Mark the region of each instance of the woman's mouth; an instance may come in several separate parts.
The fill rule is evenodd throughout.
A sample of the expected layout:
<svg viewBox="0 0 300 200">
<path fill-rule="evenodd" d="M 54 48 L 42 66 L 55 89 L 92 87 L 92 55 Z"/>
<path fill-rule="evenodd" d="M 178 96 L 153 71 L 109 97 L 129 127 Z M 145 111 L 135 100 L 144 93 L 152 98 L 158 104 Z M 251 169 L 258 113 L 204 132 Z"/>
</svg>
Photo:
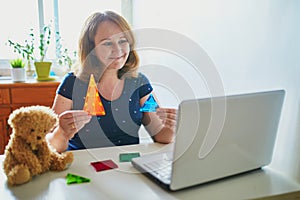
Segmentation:
<svg viewBox="0 0 300 200">
<path fill-rule="evenodd" d="M 120 56 L 111 57 L 108 59 L 114 60 L 118 60 L 124 58 L 124 55 L 122 55 Z"/>
</svg>

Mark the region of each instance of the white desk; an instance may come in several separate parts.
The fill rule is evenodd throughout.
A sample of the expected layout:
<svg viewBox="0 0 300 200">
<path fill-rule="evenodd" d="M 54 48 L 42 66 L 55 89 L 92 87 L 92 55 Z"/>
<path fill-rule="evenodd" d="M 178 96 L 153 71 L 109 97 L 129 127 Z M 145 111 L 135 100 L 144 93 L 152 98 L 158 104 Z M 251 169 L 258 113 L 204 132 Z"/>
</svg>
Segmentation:
<svg viewBox="0 0 300 200">
<path fill-rule="evenodd" d="M 51 199 L 58 200 L 68 199 L 72 200 L 81 199 L 174 199 L 235 199 L 249 199 L 300 190 L 299 184 L 293 183 L 281 175 L 268 168 L 239 176 L 215 182 L 194 187 L 176 192 L 169 192 L 161 188 L 145 176 L 137 172 L 131 165 L 131 163 L 119 163 L 119 152 L 139 152 L 143 154 L 161 151 L 166 151 L 172 147 L 171 145 L 164 145 L 155 143 L 153 144 L 145 144 L 107 148 L 83 150 L 74 152 L 75 159 L 70 168 L 62 172 L 48 172 L 36 177 L 30 182 L 20 186 L 14 187 L 9 187 L 6 182 L 6 177 L 1 166 L 0 176 L 0 199 L 6 200 L 15 199 Z M 97 172 L 90 166 L 90 162 L 107 159 L 112 159 L 120 168 L 106 171 Z M 91 179 L 91 182 L 79 184 L 67 185 L 65 177 L 68 173 L 77 174 Z M 1 165 L 4 159 L 4 155 L 0 155 L 0 161 Z"/>
</svg>

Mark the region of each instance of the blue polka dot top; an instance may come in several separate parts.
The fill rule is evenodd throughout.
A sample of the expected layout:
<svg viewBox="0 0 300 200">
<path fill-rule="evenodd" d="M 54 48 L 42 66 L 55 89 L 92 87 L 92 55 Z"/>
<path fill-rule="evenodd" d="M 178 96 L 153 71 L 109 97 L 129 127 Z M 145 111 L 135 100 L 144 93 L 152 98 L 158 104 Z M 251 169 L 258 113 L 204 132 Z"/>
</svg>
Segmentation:
<svg viewBox="0 0 300 200">
<path fill-rule="evenodd" d="M 90 122 L 83 127 L 69 142 L 68 150 L 75 150 L 89 148 L 93 148 L 135 144 L 139 144 L 139 139 L 138 132 L 142 122 L 143 113 L 140 110 L 140 99 L 146 95 L 152 92 L 153 89 L 147 77 L 140 72 L 136 78 L 126 78 L 125 81 L 123 91 L 121 95 L 118 99 L 111 101 L 104 98 L 100 95 L 106 114 L 103 116 L 93 116 Z M 84 105 L 88 84 L 83 82 L 74 75 L 74 73 L 70 72 L 64 78 L 57 90 L 57 93 L 73 101 L 73 110 L 82 110 Z"/>
</svg>

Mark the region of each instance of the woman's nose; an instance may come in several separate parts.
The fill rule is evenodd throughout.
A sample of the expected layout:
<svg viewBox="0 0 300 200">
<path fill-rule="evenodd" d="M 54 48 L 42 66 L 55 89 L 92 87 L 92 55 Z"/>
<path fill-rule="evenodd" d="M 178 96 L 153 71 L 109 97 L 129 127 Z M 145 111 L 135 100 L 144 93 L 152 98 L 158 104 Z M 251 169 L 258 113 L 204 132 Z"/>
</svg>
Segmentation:
<svg viewBox="0 0 300 200">
<path fill-rule="evenodd" d="M 121 52 L 122 50 L 122 49 L 121 45 L 117 43 L 113 43 L 112 50 L 115 52 Z"/>
</svg>

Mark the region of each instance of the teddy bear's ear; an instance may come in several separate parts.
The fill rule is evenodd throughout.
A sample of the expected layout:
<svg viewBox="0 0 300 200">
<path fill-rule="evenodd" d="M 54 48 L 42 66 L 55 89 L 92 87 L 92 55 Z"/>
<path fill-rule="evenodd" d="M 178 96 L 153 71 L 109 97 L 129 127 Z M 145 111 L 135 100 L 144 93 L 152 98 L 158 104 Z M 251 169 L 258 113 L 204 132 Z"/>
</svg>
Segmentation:
<svg viewBox="0 0 300 200">
<path fill-rule="evenodd" d="M 12 128 L 16 127 L 17 126 L 24 120 L 23 117 L 24 117 L 23 114 L 24 107 L 21 107 L 21 108 L 14 110 L 10 115 L 8 119 L 8 123 L 11 127 Z"/>
<path fill-rule="evenodd" d="M 50 123 L 54 125 L 56 125 L 56 124 L 58 121 L 58 116 L 54 111 L 54 110 L 49 107 L 43 106 L 39 106 L 40 109 L 43 110 L 43 111 L 47 117 Z"/>
</svg>

